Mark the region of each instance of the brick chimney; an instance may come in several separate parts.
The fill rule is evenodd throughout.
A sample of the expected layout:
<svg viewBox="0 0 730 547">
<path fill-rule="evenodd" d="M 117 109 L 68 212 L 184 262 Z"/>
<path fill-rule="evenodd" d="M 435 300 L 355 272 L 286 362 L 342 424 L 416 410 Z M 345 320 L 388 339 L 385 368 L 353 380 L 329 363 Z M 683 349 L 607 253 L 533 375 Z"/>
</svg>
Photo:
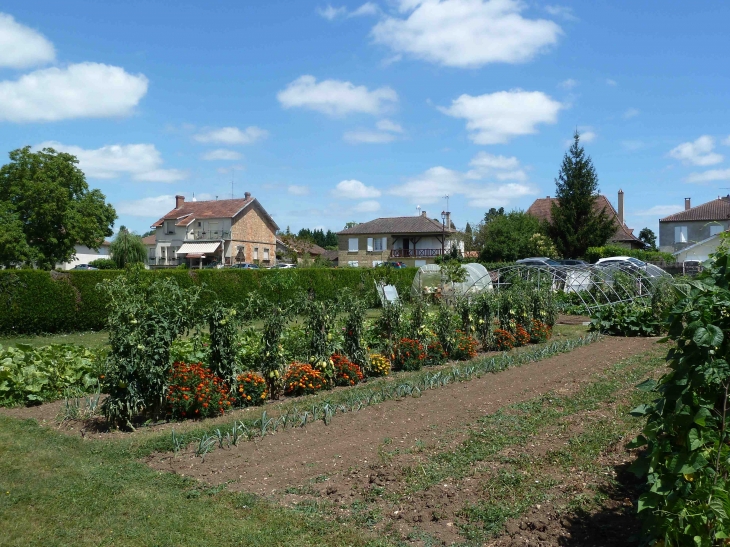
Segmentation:
<svg viewBox="0 0 730 547">
<path fill-rule="evenodd" d="M 685 210 L 689 210 L 691 207 L 691 198 L 687 197 L 686 199 L 685 197 Z"/>
<path fill-rule="evenodd" d="M 251 193 L 249 192 L 245 192 L 244 195 L 245 199 L 249 199 L 251 197 Z"/>
<path fill-rule="evenodd" d="M 425 218 L 427 218 L 427 213 L 424 209 L 421 213 L 421 216 Z"/>
<path fill-rule="evenodd" d="M 175 196 L 176 204 L 175 208 L 178 209 L 184 204 L 185 198 L 185 197 L 181 195 L 177 195 Z"/>
<path fill-rule="evenodd" d="M 447 211 L 443 214 L 445 214 L 444 225 L 445 223 L 446 229 L 450 229 L 451 227 L 451 225 L 450 212 Z"/>
<path fill-rule="evenodd" d="M 618 218 L 621 226 L 625 225 L 624 224 L 624 193 L 621 188 L 618 193 Z"/>
</svg>

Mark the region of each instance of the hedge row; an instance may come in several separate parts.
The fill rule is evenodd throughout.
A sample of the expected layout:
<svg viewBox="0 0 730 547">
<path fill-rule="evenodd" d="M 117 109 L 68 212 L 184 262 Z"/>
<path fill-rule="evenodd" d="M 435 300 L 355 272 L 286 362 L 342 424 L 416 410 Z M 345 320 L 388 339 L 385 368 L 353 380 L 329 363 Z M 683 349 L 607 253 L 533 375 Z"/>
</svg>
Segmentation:
<svg viewBox="0 0 730 547">
<path fill-rule="evenodd" d="M 602 258 L 607 258 L 615 256 L 630 256 L 646 262 L 655 262 L 674 263 L 677 259 L 670 253 L 656 251 L 652 251 L 636 249 L 630 249 L 615 245 L 609 245 L 601 247 L 589 247 L 585 254 L 585 259 L 590 262 L 593 263 Z"/>
<path fill-rule="evenodd" d="M 32 270 L 1 270 L 0 275 L 0 334 L 26 334 L 68 332 L 104 329 L 107 315 L 104 295 L 96 287 L 101 281 L 121 275 L 122 271 L 114 270 L 55 272 Z M 216 300 L 232 305 L 242 302 L 251 291 L 260 291 L 266 298 L 287 300 L 302 292 L 313 292 L 317 298 L 332 299 L 342 287 L 356 290 L 372 307 L 380 305 L 373 280 L 375 275 L 383 275 L 380 269 L 322 269 L 280 270 L 154 270 L 143 272 L 148 277 L 174 277 L 181 286 L 205 285 L 203 304 Z M 407 296 L 416 272 L 415 267 L 388 271 L 389 282 L 395 285 L 400 295 Z M 270 275 L 284 275 L 292 280 L 287 289 L 274 292 L 264 280 Z"/>
</svg>

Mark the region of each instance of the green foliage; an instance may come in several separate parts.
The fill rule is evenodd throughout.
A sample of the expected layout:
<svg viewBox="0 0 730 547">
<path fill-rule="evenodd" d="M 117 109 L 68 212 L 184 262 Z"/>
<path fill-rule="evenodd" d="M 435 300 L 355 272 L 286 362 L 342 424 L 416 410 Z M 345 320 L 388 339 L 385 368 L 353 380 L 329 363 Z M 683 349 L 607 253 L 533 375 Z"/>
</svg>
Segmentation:
<svg viewBox="0 0 730 547">
<path fill-rule="evenodd" d="M 209 289 L 199 296 L 200 307 L 207 306 L 217 300 L 230 307 L 244 306 L 252 294 L 266 302 L 293 302 L 303 294 L 311 292 L 319 299 L 335 300 L 344 287 L 352 290 L 370 307 L 380 306 L 373 278 L 387 269 L 388 283 L 394 284 L 401 295 L 409 294 L 415 272 L 415 268 L 332 269 L 312 268 L 300 271 L 296 269 L 282 270 L 206 269 L 200 270 L 147 270 L 138 275 L 143 280 L 172 279 L 181 287 L 204 286 Z M 0 333 L 32 334 L 97 330 L 105 328 L 108 315 L 106 295 L 98 289 L 100 283 L 124 274 L 120 271 L 94 271 L 46 272 L 35 270 L 0 270 L 0 302 L 9 302 L 0 317 Z M 281 274 L 292 282 L 280 289 L 268 281 Z"/>
<path fill-rule="evenodd" d="M 360 367 L 363 371 L 368 372 L 369 364 L 367 349 L 363 344 L 366 306 L 364 301 L 356 296 L 352 291 L 345 291 L 341 296 L 342 305 L 346 312 L 344 330 L 343 351 L 349 360 Z"/>
<path fill-rule="evenodd" d="M 165 398 L 170 381 L 169 373 L 172 362 L 170 356 L 172 344 L 177 337 L 197 323 L 196 308 L 200 295 L 199 287 L 182 288 L 171 278 L 150 281 L 141 277 L 139 270 L 131 270 L 124 275 L 108 281 L 99 288 L 107 294 L 109 313 L 108 324 L 111 352 L 106 362 L 104 386 L 109 395 L 102 405 L 102 410 L 108 422 L 113 426 L 133 428 L 132 421 L 141 414 L 156 419 L 165 414 Z"/>
<path fill-rule="evenodd" d="M 100 258 L 89 262 L 89 266 L 91 266 L 100 270 L 114 270 L 118 268 L 118 267 L 115 261 L 109 258 Z"/>
<path fill-rule="evenodd" d="M 584 255 L 585 260 L 593 263 L 602 258 L 606 258 L 616 256 L 630 256 L 646 262 L 661 262 L 672 263 L 676 261 L 675 257 L 670 253 L 649 250 L 631 249 L 615 245 L 604 245 L 606 246 L 592 247 L 587 248 Z"/>
<path fill-rule="evenodd" d="M 442 302 L 441 301 L 431 319 L 431 328 L 442 347 L 445 352 L 450 356 L 455 346 L 455 333 L 459 326 L 459 319 L 452 308 Z"/>
<path fill-rule="evenodd" d="M 641 229 L 639 233 L 638 238 L 640 240 L 647 246 L 648 250 L 653 251 L 657 251 L 656 242 L 656 235 L 650 228 L 646 227 Z"/>
<path fill-rule="evenodd" d="M 595 310 L 591 317 L 590 330 L 606 334 L 621 336 L 658 336 L 662 330 L 662 322 L 654 314 L 651 307 L 641 301 L 627 303 L 617 303 L 600 307 Z"/>
<path fill-rule="evenodd" d="M 8 267 L 28 261 L 41 269 L 50 269 L 61 263 L 69 261 L 74 254 L 76 245 L 84 245 L 97 250 L 107 236 L 111 236 L 116 213 L 113 207 L 105 202 L 105 196 L 97 189 L 89 190 L 84 174 L 77 166 L 78 161 L 74 156 L 47 148 L 34 153 L 29 146 L 9 152 L 10 162 L 0 168 L 0 224 L 7 233 L 0 236 L 0 265 Z M 9 245 L 2 245 L 2 239 L 12 236 L 17 239 Z"/>
<path fill-rule="evenodd" d="M 311 300 L 307 303 L 304 309 L 306 330 L 309 339 L 308 358 L 321 373 L 329 385 L 333 385 L 335 378 L 335 370 L 330 358 L 335 351 L 333 333 L 338 307 L 327 302 Z"/>
<path fill-rule="evenodd" d="M 214 374 L 226 381 L 229 385 L 233 385 L 240 370 L 237 361 L 237 349 L 236 345 L 239 325 L 240 321 L 236 310 L 216 302 L 209 309 L 207 315 L 210 337 L 210 348 L 209 367 Z"/>
<path fill-rule="evenodd" d="M 467 277 L 467 271 L 458 260 L 452 259 L 446 261 L 441 264 L 441 272 L 443 280 L 448 283 L 463 283 Z"/>
<path fill-rule="evenodd" d="M 589 247 L 603 245 L 616 232 L 616 225 L 606 210 L 596 211 L 595 204 L 599 194 L 598 178 L 590 157 L 586 157 L 584 150 L 580 143 L 580 137 L 577 130 L 574 135 L 574 141 L 568 153 L 565 154 L 560 171 L 556 180 L 556 201 L 551 204 L 551 222 L 545 225 L 546 232 L 555 244 L 560 255 L 569 258 L 583 257 Z"/>
<path fill-rule="evenodd" d="M 423 344 L 417 340 L 406 338 L 402 338 L 395 345 L 393 365 L 396 370 L 413 371 L 420 370 L 426 361 L 427 355 Z"/>
<path fill-rule="evenodd" d="M 68 344 L 57 344 L 35 348 L 28 345 L 19 344 L 15 347 L 4 348 L 0 344 L 0 406 L 10 406 L 26 404 L 37 404 L 62 398 L 66 390 L 72 388 L 78 390 L 89 391 L 99 384 L 100 354 L 80 346 Z"/>
<path fill-rule="evenodd" d="M 119 232 L 110 245 L 110 254 L 118 269 L 123 269 L 129 265 L 146 262 L 147 248 L 142 241 L 141 237 L 128 231 L 125 226 L 121 226 Z"/>
<path fill-rule="evenodd" d="M 499 214 L 489 221 L 480 226 L 476 239 L 481 248 L 480 257 L 480 262 L 513 261 L 534 255 L 536 248 L 533 236 L 541 231 L 540 223 L 538 219 L 522 211 L 512 211 L 506 214 Z"/>
<path fill-rule="evenodd" d="M 716 254 L 714 265 L 698 278 L 679 288 L 684 294 L 668 315 L 669 338 L 676 343 L 668 353 L 669 372 L 658 381 L 648 380 L 638 387 L 643 390 L 655 392 L 658 397 L 654 402 L 637 407 L 631 414 L 648 418 L 642 434 L 634 440 L 633 446 L 646 448 L 632 467 L 646 482 L 646 490 L 639 499 L 638 510 L 644 525 L 644 540 L 648 545 L 658 541 L 665 545 L 709 547 L 724 544 L 730 536 L 730 452 L 728 430 L 728 394 L 730 389 L 729 340 L 725 333 L 730 332 L 730 289 L 730 257 L 725 249 Z"/>
</svg>

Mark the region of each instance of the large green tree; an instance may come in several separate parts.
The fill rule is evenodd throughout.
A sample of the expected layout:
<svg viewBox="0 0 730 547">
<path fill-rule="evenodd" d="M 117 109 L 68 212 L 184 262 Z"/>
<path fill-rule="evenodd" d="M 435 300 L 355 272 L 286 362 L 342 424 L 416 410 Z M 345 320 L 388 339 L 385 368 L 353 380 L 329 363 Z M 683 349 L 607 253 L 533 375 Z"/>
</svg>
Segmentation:
<svg viewBox="0 0 730 547">
<path fill-rule="evenodd" d="M 116 264 L 118 268 L 122 269 L 129 265 L 145 262 L 147 254 L 147 248 L 139 235 L 129 232 L 125 226 L 121 226 L 119 232 L 110 245 L 110 254 L 112 259 Z"/>
<path fill-rule="evenodd" d="M 556 201 L 552 202 L 551 222 L 544 228 L 555 244 L 560 255 L 567 258 L 577 258 L 583 256 L 588 247 L 602 247 L 616 231 L 616 224 L 605 209 L 597 211 L 595 206 L 599 191 L 597 175 L 591 159 L 580 144 L 580 134 L 576 131 L 574 135 L 574 142 L 564 157 L 560 171 L 556 180 Z"/>
<path fill-rule="evenodd" d="M 657 250 L 656 245 L 656 236 L 654 232 L 649 228 L 645 226 L 639 233 L 638 237 L 646 246 L 650 250 Z"/>
<path fill-rule="evenodd" d="M 75 245 L 84 245 L 97 250 L 106 238 L 111 235 L 116 213 L 113 207 L 106 203 L 105 196 L 97 189 L 89 190 L 84 174 L 77 166 L 78 160 L 72 155 L 47 148 L 34 153 L 29 146 L 9 152 L 10 162 L 0 168 L 0 224 L 4 233 L 0 235 L 0 264 L 9 267 L 21 264 L 31 264 L 40 268 L 49 269 L 60 263 L 69 261 L 75 253 Z M 4 240 L 11 237 L 12 241 L 7 244 Z"/>
<path fill-rule="evenodd" d="M 541 240 L 534 238 L 535 234 L 539 234 L 541 227 L 538 219 L 522 211 L 512 211 L 505 214 L 499 214 L 480 225 L 476 237 L 477 242 L 481 245 L 480 260 L 487 262 L 511 261 L 535 255 L 538 250 Z"/>
</svg>

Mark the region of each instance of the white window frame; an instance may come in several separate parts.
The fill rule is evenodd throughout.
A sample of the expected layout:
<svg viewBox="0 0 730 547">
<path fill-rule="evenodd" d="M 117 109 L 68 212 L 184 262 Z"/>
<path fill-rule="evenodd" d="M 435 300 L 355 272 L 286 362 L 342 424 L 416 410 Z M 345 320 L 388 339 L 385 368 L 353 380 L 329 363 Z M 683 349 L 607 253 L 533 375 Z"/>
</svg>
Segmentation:
<svg viewBox="0 0 730 547">
<path fill-rule="evenodd" d="M 359 248 L 359 238 L 349 238 L 348 241 L 348 252 L 358 252 Z"/>
<path fill-rule="evenodd" d="M 381 252 L 384 251 L 387 243 L 387 239 L 384 237 L 380 238 L 375 238 L 373 241 L 373 250 L 377 252 Z"/>
<path fill-rule="evenodd" d="M 254 247 L 253 254 L 253 260 L 258 260 L 258 253 L 259 249 L 258 247 Z"/>
<path fill-rule="evenodd" d="M 373 242 L 374 244 L 374 239 L 372 238 L 367 238 L 367 251 L 369 252 L 373 252 L 374 248 Z"/>
<path fill-rule="evenodd" d="M 269 261 L 270 259 L 270 257 L 269 248 L 264 248 L 264 261 Z"/>
<path fill-rule="evenodd" d="M 355 268 L 359 267 L 359 261 L 355 261 L 357 260 L 353 261 L 348 261 L 348 266 L 351 267 L 355 267 Z"/>
<path fill-rule="evenodd" d="M 724 227 L 722 225 L 716 224 L 712 224 L 714 225 L 710 225 L 710 236 L 713 236 L 721 233 L 724 231 Z"/>
<path fill-rule="evenodd" d="M 383 264 L 384 261 L 380 260 L 373 260 L 372 262 L 372 266 L 375 267 L 380 266 L 378 265 Z"/>
<path fill-rule="evenodd" d="M 675 243 L 687 243 L 688 239 L 688 226 L 675 226 Z"/>
</svg>

